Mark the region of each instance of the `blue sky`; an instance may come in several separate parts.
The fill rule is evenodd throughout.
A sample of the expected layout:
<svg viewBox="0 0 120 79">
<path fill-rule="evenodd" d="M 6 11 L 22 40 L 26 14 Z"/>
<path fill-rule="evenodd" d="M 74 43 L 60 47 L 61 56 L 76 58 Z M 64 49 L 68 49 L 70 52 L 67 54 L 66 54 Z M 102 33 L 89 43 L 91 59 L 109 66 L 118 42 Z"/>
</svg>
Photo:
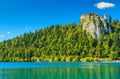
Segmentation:
<svg viewBox="0 0 120 79">
<path fill-rule="evenodd" d="M 116 18 L 120 20 L 120 0 L 0 0 L 0 41 L 7 40 L 5 39 L 10 39 L 14 37 L 18 36 L 26 32 L 30 31 L 34 31 L 37 29 L 43 28 L 47 26 L 59 24 L 66 24 L 71 23 L 73 22 L 78 23 L 79 19 L 82 14 L 91 13 L 89 12 L 94 12 L 101 16 L 105 13 L 109 14 L 110 15 L 114 18 Z"/>
</svg>

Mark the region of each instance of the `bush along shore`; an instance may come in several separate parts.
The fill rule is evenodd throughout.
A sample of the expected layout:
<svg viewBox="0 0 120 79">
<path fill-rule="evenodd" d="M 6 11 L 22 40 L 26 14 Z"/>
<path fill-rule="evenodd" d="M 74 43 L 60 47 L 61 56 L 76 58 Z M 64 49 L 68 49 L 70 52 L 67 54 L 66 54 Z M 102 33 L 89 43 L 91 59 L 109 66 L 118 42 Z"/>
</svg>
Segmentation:
<svg viewBox="0 0 120 79">
<path fill-rule="evenodd" d="M 32 61 L 29 61 L 29 59 L 22 59 L 16 58 L 12 60 L 9 60 L 12 62 L 120 62 L 120 60 L 116 59 L 104 58 L 99 58 L 93 57 L 95 58 L 91 57 L 88 57 L 82 58 L 79 56 L 63 56 L 59 57 L 55 56 L 47 56 L 43 57 L 39 57 L 41 58 L 33 57 L 30 59 Z M 1 61 L 4 62 L 10 62 L 8 61 Z"/>
</svg>

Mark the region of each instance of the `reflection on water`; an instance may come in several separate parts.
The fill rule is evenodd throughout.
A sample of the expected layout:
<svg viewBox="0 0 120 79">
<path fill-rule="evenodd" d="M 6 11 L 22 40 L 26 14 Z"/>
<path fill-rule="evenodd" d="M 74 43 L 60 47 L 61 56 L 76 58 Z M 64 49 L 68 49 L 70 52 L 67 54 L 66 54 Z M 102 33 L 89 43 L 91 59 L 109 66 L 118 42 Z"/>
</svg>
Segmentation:
<svg viewBox="0 0 120 79">
<path fill-rule="evenodd" d="M 83 63 L 79 63 L 81 66 L 81 67 L 75 68 L 77 67 L 69 68 L 70 67 L 66 68 L 68 67 L 64 68 L 0 68 L 0 79 L 120 79 L 119 72 L 120 74 L 120 66 L 119 66 L 120 64 L 118 63 L 114 65 L 112 65 L 113 64 L 115 63 L 111 63 L 111 65 L 110 64 L 94 64 L 94 63 L 90 65 L 90 64 L 83 65 L 84 66 L 88 65 L 87 66 L 89 67 L 82 67 L 82 66 Z M 72 64 L 68 64 L 73 66 L 75 65 L 73 62 Z M 49 62 L 48 65 L 49 67 Z"/>
</svg>

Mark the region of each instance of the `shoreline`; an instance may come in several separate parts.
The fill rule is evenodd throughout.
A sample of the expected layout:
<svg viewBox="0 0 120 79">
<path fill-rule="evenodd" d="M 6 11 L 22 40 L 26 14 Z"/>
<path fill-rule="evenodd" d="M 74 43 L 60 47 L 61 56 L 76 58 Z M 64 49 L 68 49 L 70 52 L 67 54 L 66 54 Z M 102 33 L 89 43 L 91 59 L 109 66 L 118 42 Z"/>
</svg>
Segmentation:
<svg viewBox="0 0 120 79">
<path fill-rule="evenodd" d="M 116 62 L 120 63 L 120 60 L 114 60 L 106 61 L 108 60 L 104 61 L 103 60 L 101 61 L 39 61 L 29 62 L 31 61 L 25 62 L 26 61 L 22 62 L 24 61 L 20 62 L 22 61 L 18 62 L 8 62 L 0 61 L 0 63 L 40 63 L 42 62 L 49 63 L 59 62 L 63 63 L 61 62 L 65 63 L 74 62 L 72 63 L 77 62 L 81 62 L 85 63 L 83 62 L 88 63 L 98 63 L 96 62 L 100 63 L 104 62 L 102 63 L 108 63 L 106 62 L 111 63 L 115 63 L 113 62 L 118 63 Z"/>
</svg>

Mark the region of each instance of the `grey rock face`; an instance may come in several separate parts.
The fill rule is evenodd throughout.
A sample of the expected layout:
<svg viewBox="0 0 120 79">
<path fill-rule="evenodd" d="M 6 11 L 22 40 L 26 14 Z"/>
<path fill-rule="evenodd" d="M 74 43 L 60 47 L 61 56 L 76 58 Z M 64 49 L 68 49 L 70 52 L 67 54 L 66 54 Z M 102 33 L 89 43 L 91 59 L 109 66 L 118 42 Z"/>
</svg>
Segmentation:
<svg viewBox="0 0 120 79">
<path fill-rule="evenodd" d="M 82 19 L 80 21 L 82 25 L 82 28 L 91 34 L 94 38 L 98 39 L 104 35 L 104 33 L 108 32 L 108 33 L 112 31 L 112 30 L 107 21 L 107 15 L 104 15 L 104 17 L 101 17 L 96 14 L 84 14 L 86 15 L 82 15 L 80 19 Z"/>
</svg>

